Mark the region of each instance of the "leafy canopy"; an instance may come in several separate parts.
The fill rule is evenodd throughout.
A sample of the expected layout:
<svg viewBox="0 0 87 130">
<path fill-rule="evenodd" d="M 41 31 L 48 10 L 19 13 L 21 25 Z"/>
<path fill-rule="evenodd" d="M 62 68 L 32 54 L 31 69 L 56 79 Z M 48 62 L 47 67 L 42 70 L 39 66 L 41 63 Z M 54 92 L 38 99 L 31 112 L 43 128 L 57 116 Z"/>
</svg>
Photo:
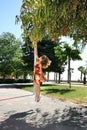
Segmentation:
<svg viewBox="0 0 87 130">
<path fill-rule="evenodd" d="M 81 41 L 85 43 L 86 43 L 87 39 L 87 0 L 64 0 L 66 1 L 60 0 L 22 0 L 22 4 L 20 13 L 20 17 L 16 16 L 17 20 L 19 20 L 20 19 L 22 23 L 23 35 L 26 36 L 24 37 L 29 36 L 31 41 L 35 44 L 42 39 L 45 33 L 48 33 L 51 39 L 55 41 L 58 37 L 63 36 L 68 36 L 72 37 L 75 41 Z"/>
</svg>

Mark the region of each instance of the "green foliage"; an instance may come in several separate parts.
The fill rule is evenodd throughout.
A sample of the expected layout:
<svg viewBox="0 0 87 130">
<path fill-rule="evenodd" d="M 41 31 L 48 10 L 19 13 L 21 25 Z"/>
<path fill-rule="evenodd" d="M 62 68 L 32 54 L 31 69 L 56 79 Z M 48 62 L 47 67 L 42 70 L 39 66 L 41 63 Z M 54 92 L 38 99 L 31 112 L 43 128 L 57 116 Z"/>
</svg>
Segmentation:
<svg viewBox="0 0 87 130">
<path fill-rule="evenodd" d="M 17 40 L 14 35 L 8 32 L 7 33 L 3 33 L 0 37 L 0 74 L 5 78 L 6 76 L 11 75 L 15 76 L 15 75 L 18 70 L 18 67 L 19 69 L 21 65 L 22 67 L 22 62 L 21 58 L 22 54 L 21 47 L 21 41 Z"/>
<path fill-rule="evenodd" d="M 61 74 L 63 71 L 64 73 L 65 60 L 67 59 L 64 59 L 63 55 L 60 55 L 63 53 L 57 54 L 56 55 L 55 47 L 57 50 L 59 46 L 57 45 L 61 43 L 60 42 L 59 40 L 56 42 L 51 41 L 48 37 L 48 39 L 44 39 L 40 42 L 38 44 L 38 50 L 40 50 L 39 53 L 39 55 L 43 55 L 43 54 L 47 55 L 50 59 L 52 61 L 50 67 L 46 70 L 48 71 L 57 72 Z M 62 52 L 62 48 L 60 48 L 61 50 Z M 59 52 L 58 49 L 57 51 Z"/>
<path fill-rule="evenodd" d="M 49 35 L 52 40 L 56 41 L 57 38 L 61 36 L 68 36 L 72 37 L 75 41 L 81 41 L 86 44 L 87 38 L 87 2 L 86 0 L 80 1 L 82 0 L 69 0 L 65 1 L 55 0 L 31 0 L 23 0 L 22 3 L 20 14 L 20 17 L 17 17 L 17 20 L 21 20 L 22 24 L 22 26 L 24 33 L 23 33 L 25 37 L 28 36 L 29 36 L 31 41 L 35 43 L 36 43 L 41 40 L 46 32 L 48 32 Z"/>
<path fill-rule="evenodd" d="M 27 69 L 27 71 L 31 76 L 33 72 L 34 58 L 34 53 L 30 39 L 28 37 L 23 39 L 24 40 L 24 44 L 22 46 L 23 55 L 22 58 L 24 62 L 26 65 L 24 68 L 26 71 Z"/>
<path fill-rule="evenodd" d="M 82 66 L 81 65 L 78 69 L 82 74 L 87 75 L 87 68 L 86 68 Z"/>
<path fill-rule="evenodd" d="M 71 58 L 69 59 L 76 60 L 82 60 L 81 55 L 80 57 L 81 52 L 80 51 L 77 47 L 73 46 L 69 46 L 66 42 L 64 45 L 65 51 L 66 56 L 69 56 Z"/>
</svg>

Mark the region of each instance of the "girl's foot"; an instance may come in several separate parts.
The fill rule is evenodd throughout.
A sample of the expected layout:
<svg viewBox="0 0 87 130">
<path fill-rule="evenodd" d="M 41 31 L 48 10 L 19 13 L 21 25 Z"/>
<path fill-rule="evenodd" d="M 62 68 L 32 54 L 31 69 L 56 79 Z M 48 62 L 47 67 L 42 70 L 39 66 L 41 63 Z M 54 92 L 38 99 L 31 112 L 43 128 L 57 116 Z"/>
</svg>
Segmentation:
<svg viewBox="0 0 87 130">
<path fill-rule="evenodd" d="M 40 96 L 37 97 L 36 95 L 35 100 L 37 102 L 41 101 L 40 100 Z"/>
</svg>

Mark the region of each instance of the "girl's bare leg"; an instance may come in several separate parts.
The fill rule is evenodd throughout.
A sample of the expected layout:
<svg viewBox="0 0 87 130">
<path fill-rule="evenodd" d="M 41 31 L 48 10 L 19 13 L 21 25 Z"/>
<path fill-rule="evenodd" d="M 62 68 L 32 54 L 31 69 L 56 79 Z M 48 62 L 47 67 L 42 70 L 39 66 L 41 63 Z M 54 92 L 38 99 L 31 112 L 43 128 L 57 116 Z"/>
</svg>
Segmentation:
<svg viewBox="0 0 87 130">
<path fill-rule="evenodd" d="M 40 101 L 40 85 L 34 85 L 35 95 L 35 101 L 38 102 Z"/>
</svg>

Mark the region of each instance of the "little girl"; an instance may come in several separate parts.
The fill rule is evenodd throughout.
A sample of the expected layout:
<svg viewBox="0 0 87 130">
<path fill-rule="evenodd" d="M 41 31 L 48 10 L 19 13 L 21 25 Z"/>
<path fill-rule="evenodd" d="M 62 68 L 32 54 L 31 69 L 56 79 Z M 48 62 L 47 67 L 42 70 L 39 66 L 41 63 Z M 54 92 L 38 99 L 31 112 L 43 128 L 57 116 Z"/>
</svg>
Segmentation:
<svg viewBox="0 0 87 130">
<path fill-rule="evenodd" d="M 34 66 L 34 82 L 35 96 L 35 101 L 38 102 L 40 101 L 40 86 L 42 82 L 46 81 L 46 77 L 44 75 L 42 71 L 42 69 L 46 69 L 50 64 L 51 62 L 47 56 L 45 55 L 44 55 L 40 57 L 39 58 L 37 54 L 36 63 Z"/>
</svg>

